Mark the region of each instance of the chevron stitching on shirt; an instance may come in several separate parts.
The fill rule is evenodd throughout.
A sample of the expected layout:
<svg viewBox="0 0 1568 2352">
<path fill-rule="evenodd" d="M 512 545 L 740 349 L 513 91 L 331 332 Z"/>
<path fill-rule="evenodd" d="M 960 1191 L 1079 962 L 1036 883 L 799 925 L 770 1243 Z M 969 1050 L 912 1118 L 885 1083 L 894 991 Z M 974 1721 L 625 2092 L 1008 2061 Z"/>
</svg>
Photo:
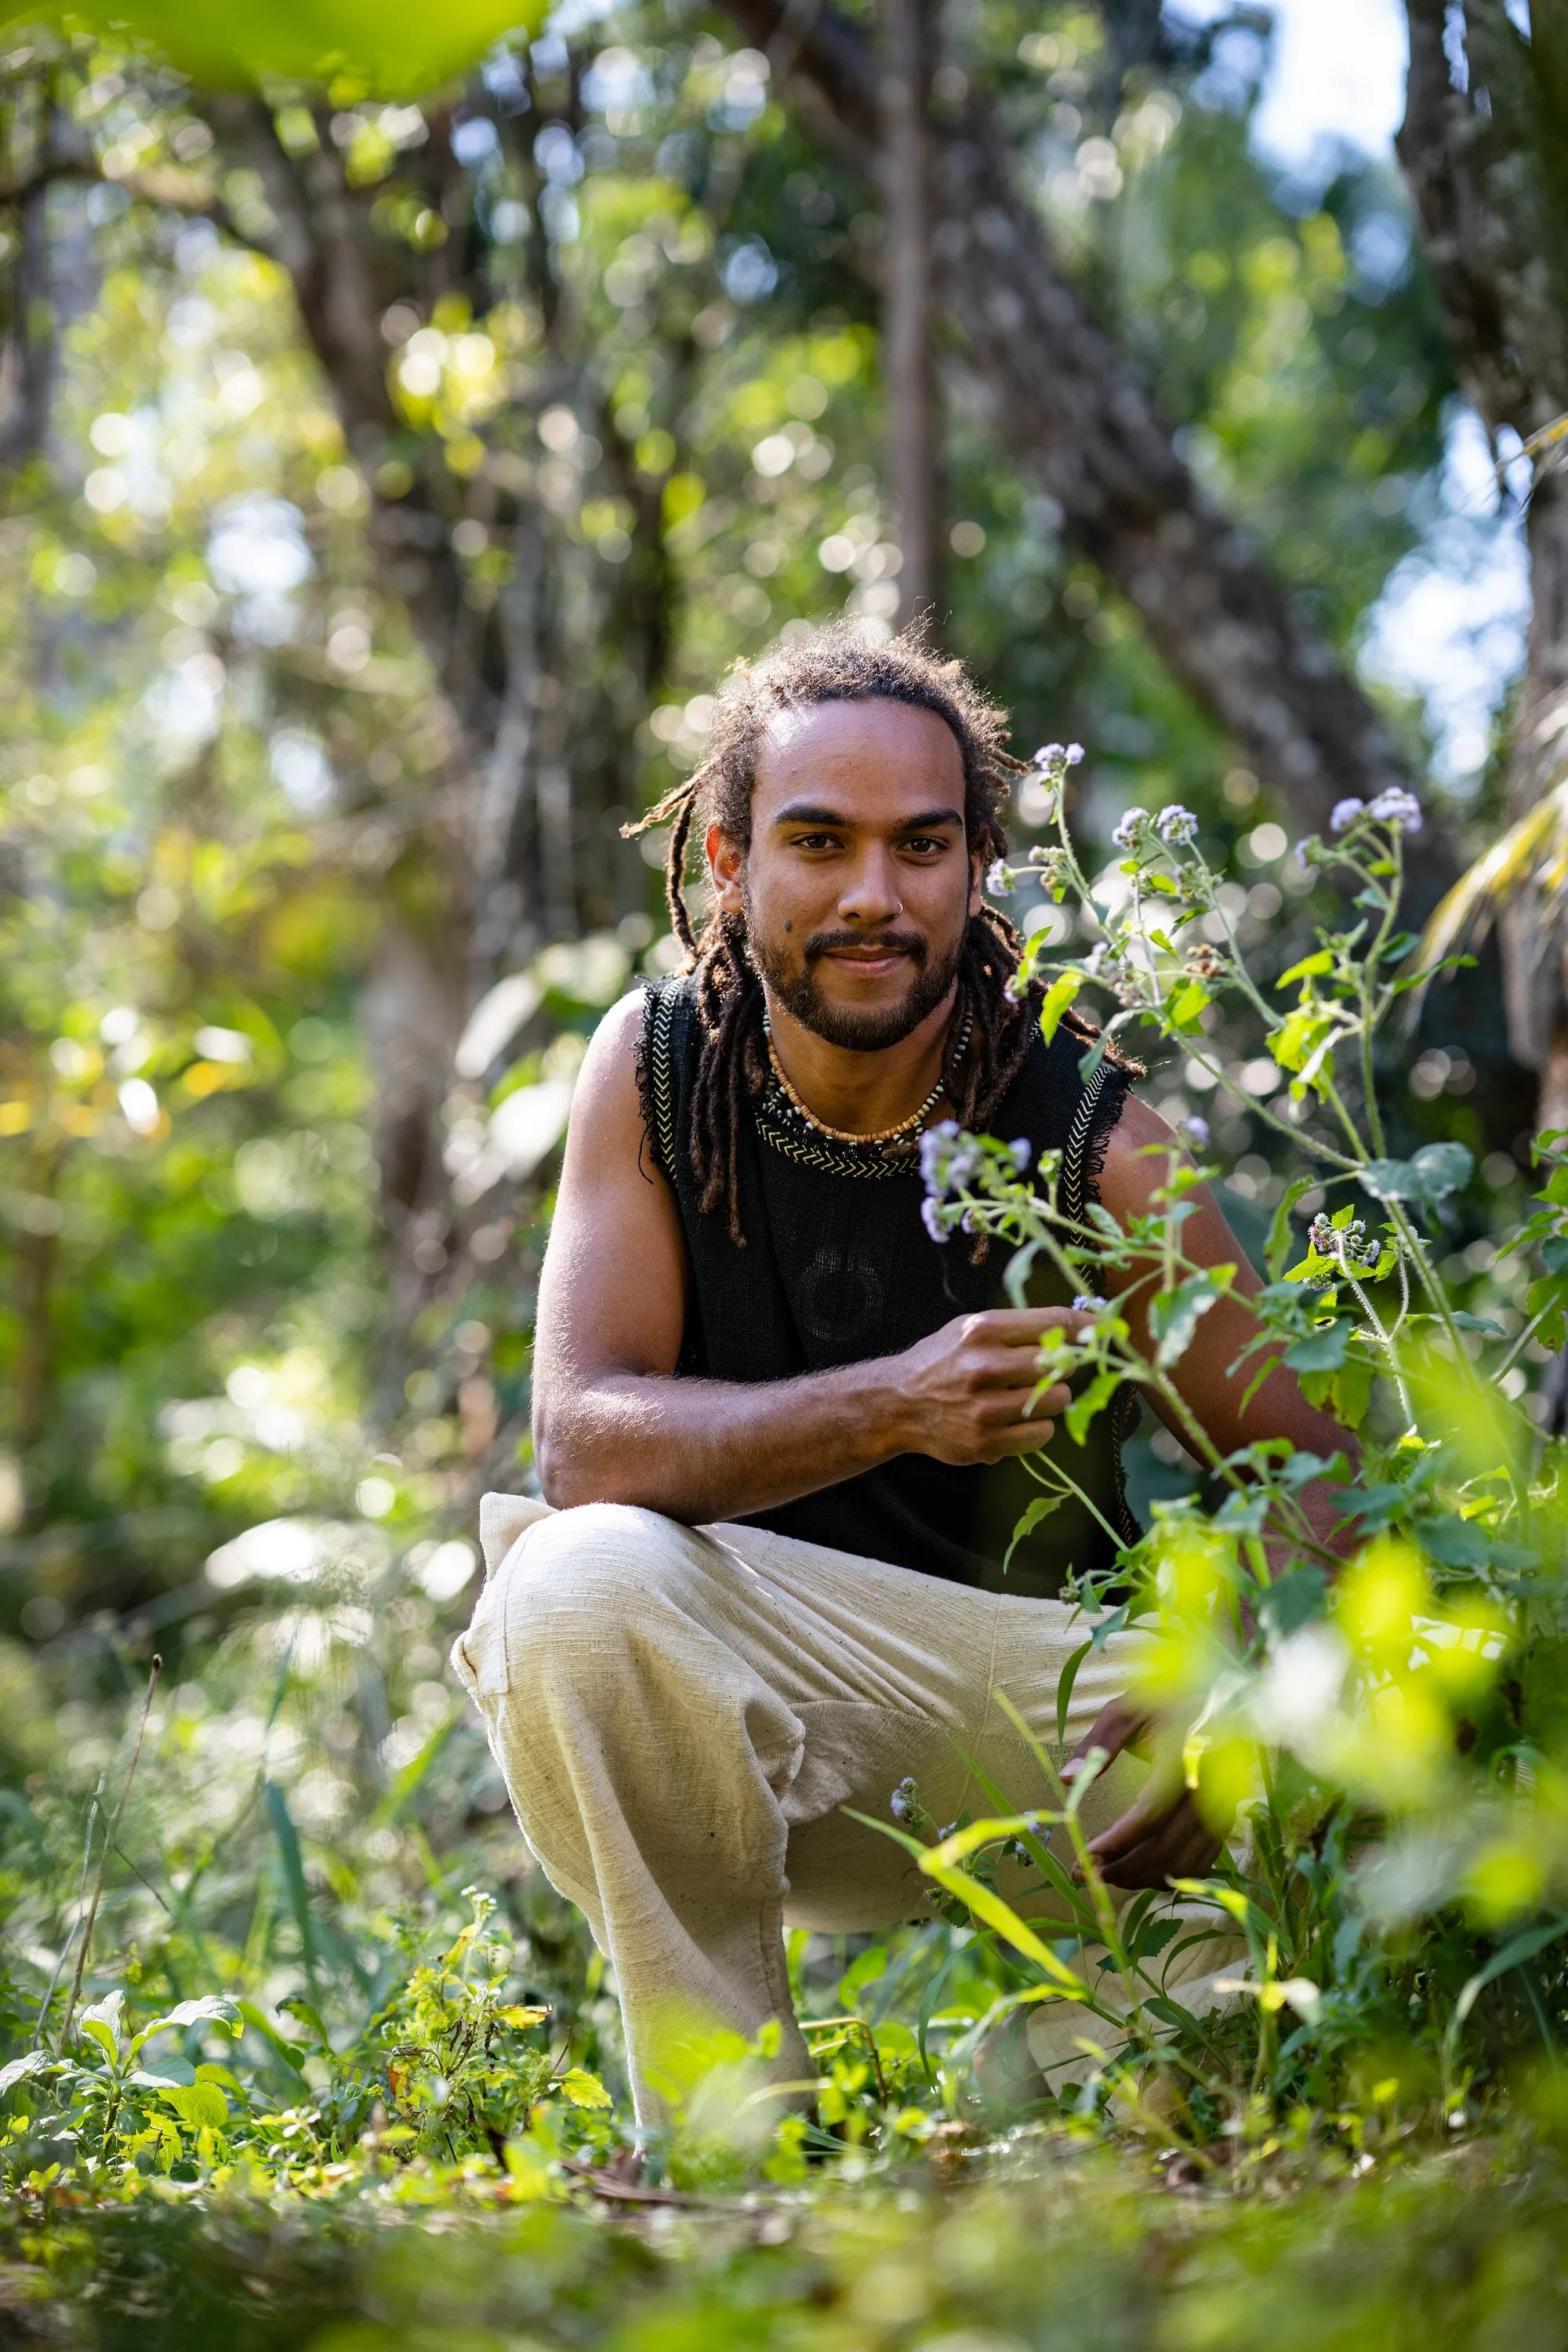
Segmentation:
<svg viewBox="0 0 1568 2352">
<path fill-rule="evenodd" d="M 663 989 L 654 992 L 647 1045 L 649 1087 L 658 1133 L 658 1141 L 667 1172 L 673 1181 L 676 1163 L 675 1114 L 671 1047 L 673 1015 L 672 991 Z"/>
<path fill-rule="evenodd" d="M 1095 1108 L 1105 1083 L 1106 1068 L 1103 1060 L 1085 1084 L 1070 1126 L 1063 1158 L 1062 1212 L 1072 1223 L 1081 1223 L 1086 1203 L 1086 1155 Z"/>
<path fill-rule="evenodd" d="M 915 1164 L 912 1153 L 901 1161 L 835 1149 L 830 1140 L 792 1131 L 770 1119 L 767 1104 L 753 1107 L 753 1121 L 759 1138 L 788 1158 L 823 1173 L 878 1181 L 911 1173 Z"/>
</svg>

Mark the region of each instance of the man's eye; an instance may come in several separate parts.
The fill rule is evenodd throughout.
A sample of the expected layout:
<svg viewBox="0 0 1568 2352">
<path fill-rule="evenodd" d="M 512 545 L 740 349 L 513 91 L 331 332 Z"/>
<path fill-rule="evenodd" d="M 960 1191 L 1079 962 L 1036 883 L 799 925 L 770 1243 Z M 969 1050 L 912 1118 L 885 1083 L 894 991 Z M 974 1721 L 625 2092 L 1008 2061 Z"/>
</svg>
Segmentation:
<svg viewBox="0 0 1568 2352">
<path fill-rule="evenodd" d="M 936 837 L 916 836 L 910 839 L 904 844 L 905 849 L 922 855 L 942 851 L 947 846 L 943 841 Z"/>
<path fill-rule="evenodd" d="M 795 845 L 805 849 L 835 848 L 838 845 L 837 836 L 825 833 L 816 833 L 796 837 Z"/>
</svg>

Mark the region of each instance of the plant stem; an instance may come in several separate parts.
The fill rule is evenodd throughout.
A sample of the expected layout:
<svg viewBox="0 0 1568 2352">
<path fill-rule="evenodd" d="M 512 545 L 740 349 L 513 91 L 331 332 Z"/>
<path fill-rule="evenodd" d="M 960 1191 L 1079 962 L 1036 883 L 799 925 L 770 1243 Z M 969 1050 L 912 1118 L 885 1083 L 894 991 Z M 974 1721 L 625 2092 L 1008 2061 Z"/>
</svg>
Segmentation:
<svg viewBox="0 0 1568 2352">
<path fill-rule="evenodd" d="M 161 1655 L 155 1654 L 152 1661 L 131 1759 L 105 1838 L 84 1924 L 70 1991 L 57 2045 L 58 2053 L 64 2053 L 82 1983 L 105 1876 L 109 1854 L 115 1843 L 120 1823 L 140 1758 L 152 1702 L 163 1664 Z"/>
</svg>

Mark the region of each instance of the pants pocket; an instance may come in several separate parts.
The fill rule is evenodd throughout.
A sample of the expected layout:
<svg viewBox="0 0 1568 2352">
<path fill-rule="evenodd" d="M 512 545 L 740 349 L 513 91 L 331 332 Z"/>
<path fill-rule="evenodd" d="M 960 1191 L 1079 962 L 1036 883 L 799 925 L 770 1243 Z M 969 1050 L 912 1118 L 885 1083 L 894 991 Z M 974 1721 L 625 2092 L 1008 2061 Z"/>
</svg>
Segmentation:
<svg viewBox="0 0 1568 2352">
<path fill-rule="evenodd" d="M 449 1657 L 455 1673 L 482 1709 L 487 1702 L 506 1697 L 511 1687 L 510 1647 L 507 1636 L 506 1612 L 511 1577 L 510 1560 L 489 1579 L 482 1591 L 469 1627 L 455 1642 Z"/>
</svg>

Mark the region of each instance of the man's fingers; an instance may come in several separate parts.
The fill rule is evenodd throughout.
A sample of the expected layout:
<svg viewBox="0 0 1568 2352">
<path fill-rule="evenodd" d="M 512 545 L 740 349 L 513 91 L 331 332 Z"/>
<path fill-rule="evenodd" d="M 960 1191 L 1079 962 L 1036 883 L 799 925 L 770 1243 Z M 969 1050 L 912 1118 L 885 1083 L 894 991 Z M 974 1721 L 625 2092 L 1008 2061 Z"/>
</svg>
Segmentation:
<svg viewBox="0 0 1568 2352">
<path fill-rule="evenodd" d="M 985 1336 L 1011 1348 L 1036 1347 L 1046 1331 L 1060 1328 L 1075 1337 L 1096 1319 L 1092 1314 L 1069 1307 L 1049 1307 L 1037 1309 L 1000 1308 L 982 1310 L 971 1319 L 971 1326 L 984 1326 Z"/>
<path fill-rule="evenodd" d="M 1164 1885 L 1173 1880 L 1204 1875 L 1211 1868 L 1223 1843 L 1199 1822 L 1195 1822 L 1180 1837 L 1172 1837 L 1163 1831 L 1130 1850 L 1127 1853 L 1102 1866 L 1101 1873 L 1107 1883 L 1123 1890 Z"/>
<path fill-rule="evenodd" d="M 1054 1420 L 1037 1418 L 1005 1424 L 988 1433 L 985 1449 L 979 1458 L 988 1464 L 1040 1451 L 1048 1444 L 1056 1432 Z"/>
<path fill-rule="evenodd" d="M 1142 1734 L 1148 1725 L 1147 1711 L 1124 1694 L 1107 1703 L 1084 1738 L 1080 1740 L 1062 1770 L 1063 1779 L 1073 1779 L 1085 1758 L 1095 1748 L 1102 1749 L 1109 1760 L 1113 1759 Z"/>
</svg>

